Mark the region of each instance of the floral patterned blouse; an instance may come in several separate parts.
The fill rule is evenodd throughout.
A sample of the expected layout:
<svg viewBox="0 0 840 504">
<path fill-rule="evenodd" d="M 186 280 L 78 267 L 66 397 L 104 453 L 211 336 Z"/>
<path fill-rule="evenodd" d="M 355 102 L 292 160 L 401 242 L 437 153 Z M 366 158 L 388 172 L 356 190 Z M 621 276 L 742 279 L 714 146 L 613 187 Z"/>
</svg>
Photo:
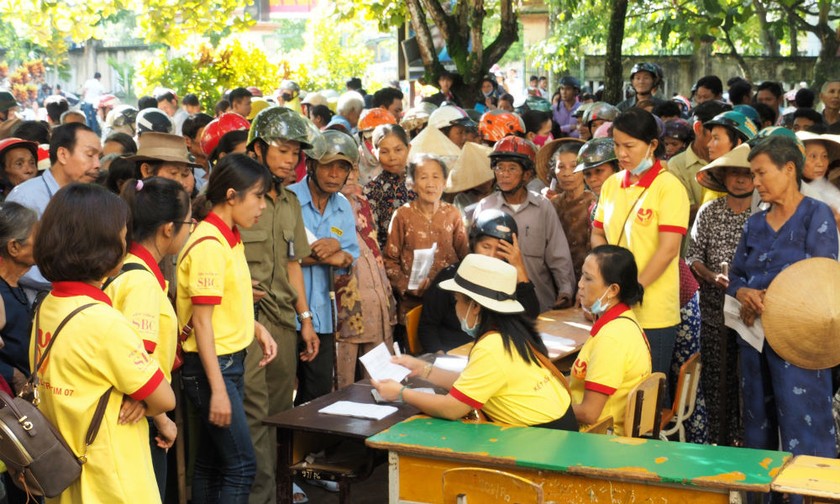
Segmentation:
<svg viewBox="0 0 840 504">
<path fill-rule="evenodd" d="M 391 217 L 396 209 L 416 198 L 415 191 L 407 189 L 405 174 L 398 174 L 382 171 L 378 176 L 365 186 L 364 192 L 369 201 L 377 231 L 377 241 L 381 250 L 385 249 Z"/>
</svg>

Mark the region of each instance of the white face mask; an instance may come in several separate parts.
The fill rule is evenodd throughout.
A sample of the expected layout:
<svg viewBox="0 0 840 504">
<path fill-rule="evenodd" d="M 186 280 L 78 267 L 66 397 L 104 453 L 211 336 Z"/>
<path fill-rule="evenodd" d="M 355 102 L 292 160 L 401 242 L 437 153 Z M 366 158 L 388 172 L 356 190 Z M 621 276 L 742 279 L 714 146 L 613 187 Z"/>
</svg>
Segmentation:
<svg viewBox="0 0 840 504">
<path fill-rule="evenodd" d="M 602 296 L 597 299 L 589 309 L 590 313 L 596 316 L 601 316 L 608 308 L 608 303 L 603 305 L 602 300 L 608 292 L 608 290 L 602 294 Z"/>
<path fill-rule="evenodd" d="M 631 170 L 631 173 L 634 175 L 639 176 L 646 172 L 653 166 L 654 162 L 649 156 L 652 146 L 650 145 L 644 157 L 636 167 Z"/>
<path fill-rule="evenodd" d="M 471 300 L 469 305 L 465 319 L 459 319 L 460 327 L 463 332 L 467 334 L 473 338 L 475 338 L 477 334 L 479 326 L 479 319 L 477 316 L 473 326 L 471 327 L 467 325 L 468 323 L 466 319 L 472 309 L 474 301 Z"/>
</svg>

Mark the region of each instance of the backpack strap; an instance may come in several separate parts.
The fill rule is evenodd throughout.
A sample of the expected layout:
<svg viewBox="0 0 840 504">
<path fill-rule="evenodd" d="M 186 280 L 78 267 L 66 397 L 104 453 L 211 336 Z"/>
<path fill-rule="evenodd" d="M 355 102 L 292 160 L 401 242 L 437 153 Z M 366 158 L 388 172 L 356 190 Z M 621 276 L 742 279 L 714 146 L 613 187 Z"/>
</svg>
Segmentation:
<svg viewBox="0 0 840 504">
<path fill-rule="evenodd" d="M 571 390 L 567 380 L 562 373 L 551 361 L 548 357 L 537 350 L 529 340 L 528 345 L 540 363 L 553 374 L 564 387 L 571 397 Z"/>
<path fill-rule="evenodd" d="M 189 337 L 193 330 L 193 318 L 192 315 L 182 328 L 179 334 L 179 344 L 183 344 Z M 184 260 L 195 246 L 200 243 L 207 240 L 219 241 L 216 237 L 207 235 L 196 240 L 184 251 L 178 264 Z"/>
<path fill-rule="evenodd" d="M 134 263 L 129 263 L 123 265 L 119 273 L 113 277 L 108 278 L 104 284 L 102 285 L 101 290 L 106 290 L 109 285 L 124 273 L 131 271 L 135 271 L 142 270 L 149 271 L 147 268 L 140 264 Z"/>
</svg>

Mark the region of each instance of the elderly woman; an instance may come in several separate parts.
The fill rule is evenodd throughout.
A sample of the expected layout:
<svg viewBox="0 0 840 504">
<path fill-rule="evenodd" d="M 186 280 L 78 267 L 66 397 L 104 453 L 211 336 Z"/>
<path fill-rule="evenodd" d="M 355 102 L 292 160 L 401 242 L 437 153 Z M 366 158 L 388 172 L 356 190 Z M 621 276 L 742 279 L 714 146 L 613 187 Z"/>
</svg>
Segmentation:
<svg viewBox="0 0 840 504">
<path fill-rule="evenodd" d="M 578 430 L 567 387 L 557 370 L 547 367 L 546 349 L 531 320 L 522 314 L 524 308 L 516 299 L 517 273 L 515 267 L 498 259 L 472 253 L 462 261 L 454 278 L 441 283 L 440 288 L 455 292 L 455 312 L 463 330 L 477 339 L 465 368 L 461 373 L 441 369 L 414 357 L 404 356 L 392 359 L 411 370 L 410 376 L 419 376 L 438 387 L 448 389 L 448 395 L 435 395 L 412 389 L 392 380 L 372 382 L 385 400 L 406 402 L 432 416 L 455 420 L 466 415 L 473 409 L 481 410 L 493 421 L 516 426 L 535 426 L 563 430 Z"/>
<path fill-rule="evenodd" d="M 700 285 L 700 310 L 703 322 L 701 328 L 701 355 L 703 366 L 701 381 L 707 404 L 711 442 L 722 445 L 731 445 L 740 438 L 740 402 L 738 397 L 737 376 L 732 370 L 737 369 L 737 349 L 735 333 L 723 325 L 723 302 L 728 279 L 724 264 L 731 264 L 745 224 L 751 213 L 751 204 L 754 186 L 747 157 L 750 150 L 749 145 L 741 145 L 701 169 L 696 176 L 700 185 L 713 191 L 726 193 L 725 197 L 714 200 L 701 206 L 691 232 L 691 239 L 685 258 Z"/>
<path fill-rule="evenodd" d="M 800 142 L 783 134 L 773 134 L 755 143 L 748 157 L 756 188 L 762 200 L 770 205 L 770 209 L 754 213 L 748 220 L 736 251 L 727 292 L 741 303 L 741 320 L 751 327 L 764 310 L 764 293 L 775 277 L 786 267 L 806 258 L 817 257 L 837 258 L 838 240 L 832 212 L 827 205 L 802 195 L 799 190 L 804 160 L 804 149 Z M 766 343 L 759 351 L 739 337 L 740 364 L 745 426 L 744 439 L 746 447 L 789 451 L 796 455 L 804 454 L 832 458 L 836 456 L 831 405 L 832 383 L 830 370 L 809 370 L 798 367 L 784 360 Z M 791 502 L 801 502 L 801 497 L 791 496 Z"/>
<path fill-rule="evenodd" d="M 689 211 L 688 197 L 680 181 L 663 167 L 657 157 L 665 151 L 659 140 L 659 129 L 654 116 L 644 110 L 633 108 L 624 112 L 615 119 L 613 126 L 613 137 L 618 164 L 622 171 L 608 178 L 602 186 L 591 238 L 592 247 L 609 244 L 626 247 L 634 254 L 639 272 L 639 281 L 645 289 L 645 302 L 633 308 L 649 339 L 654 372 L 669 372 L 680 317 L 679 276 L 678 260 L 682 237 L 687 231 Z"/>
</svg>

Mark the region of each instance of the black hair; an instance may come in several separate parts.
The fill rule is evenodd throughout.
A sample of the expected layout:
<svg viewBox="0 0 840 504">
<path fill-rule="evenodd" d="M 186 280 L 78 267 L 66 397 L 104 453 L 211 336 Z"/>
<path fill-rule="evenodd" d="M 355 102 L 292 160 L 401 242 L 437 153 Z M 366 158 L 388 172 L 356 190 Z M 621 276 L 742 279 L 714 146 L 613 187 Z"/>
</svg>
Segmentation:
<svg viewBox="0 0 840 504">
<path fill-rule="evenodd" d="M 120 264 L 125 254 L 125 242 L 120 232 L 128 225 L 129 212 L 128 205 L 121 199 L 97 184 L 71 183 L 57 191 L 47 206 L 42 216 L 34 245 L 34 255 L 35 261 L 44 277 L 51 282 L 64 281 L 78 281 L 85 282 L 100 281 Z"/>
<path fill-rule="evenodd" d="M 130 135 L 120 132 L 110 134 L 102 143 L 114 142 L 120 144 L 123 149 L 122 155 L 136 154 L 137 150 L 137 146 L 135 141 Z"/>
<path fill-rule="evenodd" d="M 176 101 L 176 97 L 174 93 L 170 91 L 168 91 L 156 97 L 156 103 L 160 103 L 165 101 L 168 102 L 172 101 Z"/>
<path fill-rule="evenodd" d="M 29 121 L 22 121 L 11 131 L 11 136 L 34 142 L 38 144 L 48 144 L 50 141 L 50 127 L 45 121 L 31 120 Z"/>
<path fill-rule="evenodd" d="M 154 97 L 150 96 L 143 96 L 138 99 L 138 111 L 143 110 L 149 108 L 157 108 L 157 101 Z"/>
<path fill-rule="evenodd" d="M 271 187 L 271 174 L 265 166 L 245 154 L 231 154 L 223 158 L 214 168 L 211 172 L 207 186 L 206 193 L 208 201 L 214 206 L 227 201 L 227 193 L 229 189 L 234 189 L 238 196 L 242 197 L 246 191 L 257 185 L 260 193 L 267 193 Z"/>
<path fill-rule="evenodd" d="M 97 79 L 101 78 L 101 73 L 97 71 L 97 72 L 94 73 L 94 78 Z"/>
<path fill-rule="evenodd" d="M 220 139 L 217 146 L 211 154 L 210 159 L 212 161 L 216 161 L 223 152 L 226 156 L 232 153 L 236 146 L 247 141 L 248 135 L 248 130 L 233 130 L 224 134 Z"/>
<path fill-rule="evenodd" d="M 634 107 L 619 114 L 614 121 L 612 127 L 613 131 L 617 130 L 643 142 L 650 144 L 657 139 L 657 147 L 653 153 L 654 157 L 659 158 L 664 152 L 664 143 L 661 139 L 658 123 L 652 114 L 643 109 Z"/>
<path fill-rule="evenodd" d="M 757 86 L 757 92 L 765 90 L 771 92 L 778 100 L 783 94 L 783 88 L 781 84 L 777 82 L 771 81 L 765 81 Z"/>
<path fill-rule="evenodd" d="M 539 79 L 540 78 L 536 75 L 531 75 L 529 78 L 529 82 L 532 81 L 538 81 Z"/>
<path fill-rule="evenodd" d="M 131 216 L 127 230 L 126 240 L 128 244 L 144 241 L 154 236 L 160 226 L 173 222 L 176 234 L 185 223 L 191 208 L 190 196 L 178 182 L 159 177 L 152 177 L 139 182 L 135 179 L 130 179 L 124 186 L 120 194 L 129 206 Z"/>
<path fill-rule="evenodd" d="M 334 114 L 326 105 L 316 105 L 310 108 L 310 116 L 315 117 L 320 117 L 324 122 L 324 124 L 328 124 L 331 120 Z"/>
<path fill-rule="evenodd" d="M 816 124 L 824 124 L 824 119 L 822 115 L 814 109 L 808 108 L 799 108 L 793 112 L 792 119 L 794 119 L 802 117 L 810 120 Z"/>
<path fill-rule="evenodd" d="M 816 97 L 815 92 L 808 88 L 800 88 L 795 94 L 795 100 L 796 105 L 799 109 L 804 108 L 813 108 L 814 102 Z"/>
<path fill-rule="evenodd" d="M 762 124 L 758 125 L 760 130 L 765 122 L 769 122 L 771 125 L 775 124 L 778 117 L 778 112 L 771 107 L 763 103 L 757 102 L 751 105 L 756 111 L 759 115 L 760 120 Z"/>
<path fill-rule="evenodd" d="M 128 156 L 119 156 L 112 160 L 108 168 L 107 174 L 104 185 L 107 189 L 115 194 L 120 194 L 122 188 L 122 184 L 126 181 L 132 179 L 136 176 L 136 163 L 126 158 Z"/>
<path fill-rule="evenodd" d="M 698 121 L 704 124 L 720 114 L 732 110 L 732 106 L 724 102 L 716 100 L 710 100 L 699 105 L 692 110 L 692 115 L 693 121 Z"/>
<path fill-rule="evenodd" d="M 805 131 L 812 133 L 821 135 L 824 134 L 830 134 L 829 127 L 823 122 L 819 123 L 815 123 L 811 126 L 807 127 Z"/>
<path fill-rule="evenodd" d="M 632 306 L 643 301 L 644 287 L 638 282 L 638 269 L 632 252 L 626 248 L 614 245 L 601 245 L 591 250 L 590 255 L 594 257 L 599 267 L 601 276 L 606 285 L 618 284 L 620 290 L 618 297 L 620 302 Z"/>
<path fill-rule="evenodd" d="M 508 101 L 512 105 L 515 101 L 514 96 L 508 93 L 504 93 L 500 95 L 499 100 L 503 100 Z"/>
<path fill-rule="evenodd" d="M 215 113 L 217 116 L 229 110 L 231 106 L 231 102 L 225 99 L 220 99 L 216 104 L 214 108 Z"/>
<path fill-rule="evenodd" d="M 753 161 L 758 155 L 765 154 L 780 171 L 788 162 L 794 163 L 797 183 L 800 187 L 802 178 L 805 161 L 803 153 L 795 140 L 786 136 L 774 135 L 770 135 L 753 145 L 748 155 L 748 161 Z"/>
<path fill-rule="evenodd" d="M 404 98 L 404 94 L 399 89 L 391 87 L 386 87 L 381 89 L 380 89 L 373 94 L 372 104 L 374 108 L 381 107 L 388 108 L 397 99 L 401 100 Z"/>
<path fill-rule="evenodd" d="M 228 101 L 232 104 L 237 101 L 245 98 L 249 98 L 254 95 L 247 89 L 243 87 L 239 87 L 230 91 L 228 98 Z"/>
<path fill-rule="evenodd" d="M 752 90 L 752 85 L 746 80 L 740 77 L 734 77 L 727 82 L 730 102 L 736 105 L 743 104 L 749 104 Z"/>
<path fill-rule="evenodd" d="M 448 175 L 448 169 L 445 162 L 438 156 L 430 153 L 422 153 L 411 157 L 408 163 L 407 172 L 407 179 L 413 180 L 417 167 L 422 164 L 428 162 L 433 162 L 438 164 L 442 171 L 443 179 L 446 180 Z"/>
<path fill-rule="evenodd" d="M 215 119 L 213 117 L 205 113 L 198 113 L 189 116 L 184 122 L 182 126 L 182 136 L 189 138 L 192 140 L 197 140 L 196 136 L 201 129 L 205 127 Z"/>
<path fill-rule="evenodd" d="M 483 335 L 491 331 L 496 331 L 500 334 L 505 352 L 510 355 L 515 351 L 525 362 L 539 365 L 540 361 L 532 351 L 532 347 L 544 355 L 547 355 L 547 349 L 536 329 L 534 321 L 523 313 L 509 314 L 497 312 L 482 306 L 481 310 L 478 333 Z"/>
<path fill-rule="evenodd" d="M 376 127 L 372 134 L 372 144 L 376 147 L 378 147 L 381 141 L 386 137 L 392 135 L 397 136 L 399 140 L 409 147 L 410 141 L 406 132 L 401 126 L 394 124 L 384 124 Z"/>
<path fill-rule="evenodd" d="M 702 77 L 696 82 L 695 89 L 699 89 L 701 87 L 707 88 L 716 96 L 722 95 L 723 89 L 723 85 L 721 80 L 718 76 L 714 75 L 709 75 Z"/>
<path fill-rule="evenodd" d="M 47 111 L 47 115 L 52 122 L 58 124 L 63 113 L 69 110 L 69 104 L 67 100 L 57 100 L 46 103 L 45 107 Z"/>
<path fill-rule="evenodd" d="M 72 152 L 75 148 L 79 131 L 83 131 L 94 132 L 89 127 L 82 123 L 71 123 L 61 125 L 53 129 L 52 135 L 50 141 L 49 155 L 51 164 L 54 165 L 57 163 L 57 154 L 59 148 L 65 148 Z"/>
<path fill-rule="evenodd" d="M 521 116 L 525 126 L 526 133 L 530 132 L 536 134 L 542 127 L 544 123 L 552 118 L 551 113 L 537 110 L 526 110 Z"/>
<path fill-rule="evenodd" d="M 0 209 L 0 257 L 9 258 L 8 246 L 11 241 L 24 242 L 29 236 L 38 220 L 38 214 L 33 210 L 18 203 L 8 201 L 3 203 Z"/>
<path fill-rule="evenodd" d="M 660 103 L 654 107 L 653 114 L 660 117 L 682 117 L 681 109 L 679 105 L 675 101 L 669 100 Z"/>
<path fill-rule="evenodd" d="M 193 93 L 189 93 L 184 96 L 182 100 L 182 104 L 184 105 L 193 106 L 199 106 L 200 104 L 198 97 L 194 94 Z"/>
</svg>

